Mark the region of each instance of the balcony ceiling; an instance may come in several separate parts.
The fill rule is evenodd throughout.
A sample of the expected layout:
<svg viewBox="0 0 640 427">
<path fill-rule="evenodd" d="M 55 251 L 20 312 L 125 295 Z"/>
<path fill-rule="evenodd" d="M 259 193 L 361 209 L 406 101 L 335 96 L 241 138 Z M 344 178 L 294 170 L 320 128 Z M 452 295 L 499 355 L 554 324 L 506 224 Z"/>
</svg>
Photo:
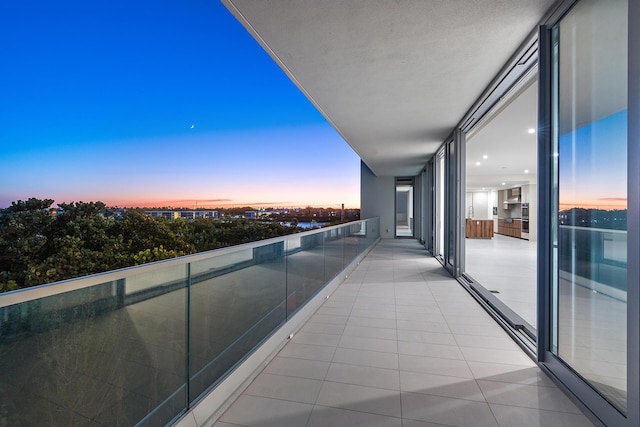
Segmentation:
<svg viewBox="0 0 640 427">
<path fill-rule="evenodd" d="M 412 176 L 418 174 L 427 161 L 551 6 L 554 0 L 350 0 L 222 0 L 225 5 L 266 50 L 377 176 Z"/>
</svg>

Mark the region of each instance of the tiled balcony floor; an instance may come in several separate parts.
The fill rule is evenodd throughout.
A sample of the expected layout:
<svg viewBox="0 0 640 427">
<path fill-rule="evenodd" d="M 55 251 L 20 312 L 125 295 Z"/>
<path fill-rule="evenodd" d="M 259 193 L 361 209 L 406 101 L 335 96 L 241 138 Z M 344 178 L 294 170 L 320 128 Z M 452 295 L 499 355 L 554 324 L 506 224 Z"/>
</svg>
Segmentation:
<svg viewBox="0 0 640 427">
<path fill-rule="evenodd" d="M 592 424 L 456 281 L 414 240 L 382 240 L 350 276 L 331 296 L 214 425 L 218 427 L 245 426 L 396 426 L 413 427 L 456 426 L 546 426 L 588 426 Z"/>
</svg>

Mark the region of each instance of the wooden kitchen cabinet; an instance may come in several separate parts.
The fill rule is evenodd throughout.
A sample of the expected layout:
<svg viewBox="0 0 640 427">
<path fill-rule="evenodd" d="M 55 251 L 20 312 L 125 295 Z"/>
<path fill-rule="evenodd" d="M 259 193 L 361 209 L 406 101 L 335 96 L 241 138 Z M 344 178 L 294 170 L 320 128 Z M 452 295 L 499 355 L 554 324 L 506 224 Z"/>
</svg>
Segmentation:
<svg viewBox="0 0 640 427">
<path fill-rule="evenodd" d="M 466 238 L 494 238 L 493 220 L 480 220 L 466 218 Z"/>
<path fill-rule="evenodd" d="M 508 221 L 504 219 L 498 219 L 498 233 L 502 234 L 507 236 L 521 238 L 521 219 L 513 219 L 512 221 Z"/>
</svg>

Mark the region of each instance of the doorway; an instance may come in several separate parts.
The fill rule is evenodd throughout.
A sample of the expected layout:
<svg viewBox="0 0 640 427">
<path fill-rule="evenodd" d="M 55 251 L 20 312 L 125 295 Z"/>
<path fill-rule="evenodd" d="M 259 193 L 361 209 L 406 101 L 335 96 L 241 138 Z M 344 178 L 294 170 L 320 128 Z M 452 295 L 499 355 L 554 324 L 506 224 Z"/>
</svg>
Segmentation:
<svg viewBox="0 0 640 427">
<path fill-rule="evenodd" d="M 532 68 L 510 91 L 467 135 L 465 166 L 466 179 L 465 216 L 466 231 L 465 246 L 465 277 L 478 293 L 482 294 L 505 319 L 533 340 L 536 336 L 537 318 L 537 254 L 537 130 L 538 82 L 536 69 Z"/>
<path fill-rule="evenodd" d="M 414 186 L 415 182 L 413 177 L 407 178 L 396 178 L 395 187 L 395 237 L 408 238 L 414 238 Z"/>
</svg>

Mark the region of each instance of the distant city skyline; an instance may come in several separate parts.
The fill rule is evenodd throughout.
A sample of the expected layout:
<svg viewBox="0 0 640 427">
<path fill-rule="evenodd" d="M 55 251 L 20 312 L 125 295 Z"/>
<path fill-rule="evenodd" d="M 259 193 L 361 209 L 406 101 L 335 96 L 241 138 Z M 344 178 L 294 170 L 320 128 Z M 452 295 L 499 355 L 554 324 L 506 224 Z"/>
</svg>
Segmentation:
<svg viewBox="0 0 640 427">
<path fill-rule="evenodd" d="M 0 91 L 0 208 L 31 197 L 54 199 L 56 203 L 101 201 L 110 206 L 168 206 L 193 208 L 197 199 L 199 207 L 248 206 L 304 206 L 360 208 L 360 160 L 356 154 L 219 1 L 200 0 L 187 3 L 145 1 L 97 3 L 68 0 L 54 3 L 30 0 L 0 4 L 0 44 L 6 62 L 0 70 Z"/>
</svg>

